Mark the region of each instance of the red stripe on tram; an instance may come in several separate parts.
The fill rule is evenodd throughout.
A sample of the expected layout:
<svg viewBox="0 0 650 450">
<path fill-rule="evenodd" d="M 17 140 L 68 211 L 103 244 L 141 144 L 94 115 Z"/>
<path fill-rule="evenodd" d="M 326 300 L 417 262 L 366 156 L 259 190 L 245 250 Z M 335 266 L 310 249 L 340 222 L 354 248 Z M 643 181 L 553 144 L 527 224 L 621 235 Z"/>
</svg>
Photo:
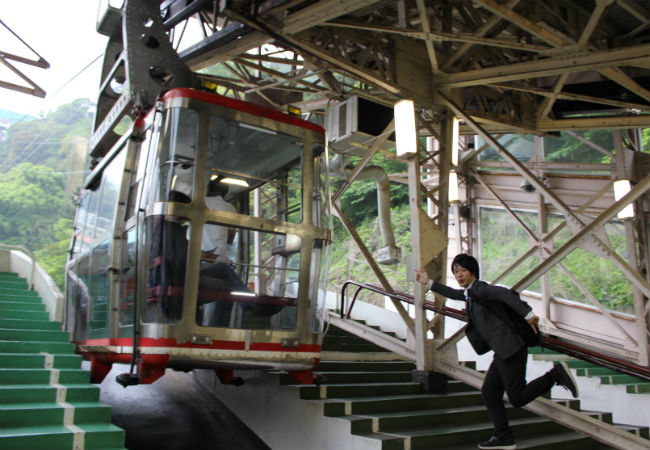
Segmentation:
<svg viewBox="0 0 650 450">
<path fill-rule="evenodd" d="M 238 110 L 292 125 L 298 126 L 302 128 L 323 133 L 326 132 L 322 127 L 314 123 L 259 105 L 250 103 L 213 93 L 195 90 L 188 88 L 176 88 L 167 92 L 162 96 L 163 100 L 174 98 L 191 98 L 215 104 L 221 105 L 225 107 Z"/>
<path fill-rule="evenodd" d="M 191 348 L 214 349 L 245 350 L 245 342 L 241 341 L 213 340 L 211 345 L 203 344 L 193 344 L 189 341 L 179 344 L 175 338 L 147 338 L 145 337 L 140 339 L 140 347 L 157 348 Z M 84 341 L 79 341 L 77 345 L 90 346 L 133 346 L 133 338 L 104 338 L 102 339 L 92 339 Z"/>
<path fill-rule="evenodd" d="M 281 343 L 276 343 L 259 342 L 255 343 L 251 343 L 250 350 L 255 351 L 262 351 L 285 352 L 292 352 L 315 353 L 319 353 L 321 350 L 321 345 L 313 344 L 300 344 L 297 348 L 289 347 L 283 347 Z"/>
<path fill-rule="evenodd" d="M 241 350 L 245 350 L 245 341 L 212 340 L 212 344 L 193 344 L 189 341 L 179 344 L 175 338 L 147 338 L 145 337 L 140 339 L 140 347 L 151 348 L 191 348 L 214 349 Z M 281 343 L 263 342 L 255 342 L 250 345 L 250 351 L 283 352 L 320 353 L 321 349 L 321 345 L 315 344 L 301 344 L 297 347 L 283 347 Z M 120 346 L 129 347 L 133 345 L 133 338 L 103 338 L 101 339 L 92 339 L 78 342 L 78 345 L 89 346 Z"/>
</svg>

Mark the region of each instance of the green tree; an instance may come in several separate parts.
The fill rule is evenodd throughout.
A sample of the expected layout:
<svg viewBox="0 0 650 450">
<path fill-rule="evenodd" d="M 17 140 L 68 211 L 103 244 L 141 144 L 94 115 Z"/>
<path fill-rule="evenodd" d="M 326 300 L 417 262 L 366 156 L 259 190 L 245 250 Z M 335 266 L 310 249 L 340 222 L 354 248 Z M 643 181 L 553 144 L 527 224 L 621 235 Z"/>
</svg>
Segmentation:
<svg viewBox="0 0 650 450">
<path fill-rule="evenodd" d="M 64 161 L 68 153 L 62 153 L 62 146 L 68 145 L 80 136 L 86 138 L 90 136 L 94 106 L 88 99 L 77 99 L 71 103 L 61 106 L 42 119 L 15 123 L 8 129 L 6 139 L 0 142 L 0 171 L 6 172 L 20 164 L 26 162 L 42 165 L 59 170 L 68 170 Z"/>
<path fill-rule="evenodd" d="M 64 186 L 64 176 L 47 167 L 24 163 L 6 173 L 0 180 L 0 241 L 16 245 L 22 245 L 34 250 L 50 244 L 53 240 L 53 227 L 59 217 L 73 217 L 72 204 L 66 204 L 63 194 Z"/>
<path fill-rule="evenodd" d="M 73 198 L 83 182 L 87 167 L 88 144 L 95 106 L 87 99 L 78 99 L 70 103 L 63 105 L 39 119 L 17 122 L 10 126 L 5 137 L 0 143 L 0 219 L 0 242 L 24 246 L 35 252 L 38 261 L 61 287 L 74 214 Z"/>
<path fill-rule="evenodd" d="M 602 163 L 609 162 L 609 157 L 603 154 L 591 146 L 576 138 L 566 133 L 561 133 L 560 138 L 545 138 L 544 143 L 545 159 L 551 162 L 570 162 L 593 163 Z M 588 130 L 583 133 L 583 137 L 587 140 L 596 144 L 610 151 L 614 149 L 612 130 Z"/>
<path fill-rule="evenodd" d="M 52 231 L 52 242 L 45 246 L 35 252 L 36 259 L 44 270 L 48 273 L 62 291 L 64 287 L 64 269 L 68 254 L 69 246 L 73 228 L 73 220 L 69 218 L 61 217 L 53 224 Z"/>
<path fill-rule="evenodd" d="M 375 180 L 360 180 L 352 183 L 341 198 L 341 205 L 344 211 L 354 225 L 358 225 L 365 221 L 368 217 L 376 217 L 378 213 L 377 200 L 377 188 Z M 383 168 L 387 174 L 396 173 L 403 173 L 407 170 L 405 164 L 388 159 L 382 154 L 378 154 L 373 158 L 372 163 Z M 408 186 L 397 183 L 390 183 L 390 195 L 391 207 L 396 207 L 404 204 L 408 204 Z"/>
</svg>

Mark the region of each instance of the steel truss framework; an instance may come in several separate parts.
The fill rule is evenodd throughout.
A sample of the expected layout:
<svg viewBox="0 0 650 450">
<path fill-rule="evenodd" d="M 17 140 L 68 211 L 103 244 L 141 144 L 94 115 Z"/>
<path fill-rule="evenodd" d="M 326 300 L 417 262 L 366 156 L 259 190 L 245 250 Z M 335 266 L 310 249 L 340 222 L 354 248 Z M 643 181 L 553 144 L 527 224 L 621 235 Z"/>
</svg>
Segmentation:
<svg viewBox="0 0 650 450">
<path fill-rule="evenodd" d="M 648 367 L 648 320 L 650 304 L 648 225 L 649 216 L 650 162 L 638 130 L 650 126 L 650 0 L 309 0 L 227 1 L 205 0 L 142 1 L 126 0 L 123 12 L 110 8 L 97 25 L 109 37 L 91 152 L 98 161 L 111 146 L 114 128 L 125 115 L 135 117 L 152 106 L 159 92 L 180 85 L 214 89 L 223 94 L 253 101 L 281 110 L 295 105 L 314 120 L 324 124 L 329 107 L 354 95 L 391 107 L 398 99 L 409 98 L 416 103 L 420 147 L 417 156 L 408 160 L 408 175 L 394 174 L 392 179 L 402 179 L 409 187 L 414 266 L 425 268 L 433 278 L 444 280 L 447 264 L 447 235 L 454 239 L 457 250 L 478 254 L 477 207 L 492 204 L 505 209 L 530 236 L 531 247 L 496 282 L 526 258 L 537 257 L 540 262 L 513 287 L 523 289 L 542 278 L 543 329 L 621 356 Z M 598 300 L 582 286 L 561 261 L 576 247 L 612 262 L 634 284 L 635 329 L 616 327 L 624 336 L 624 345 L 596 343 L 574 331 L 560 328 L 554 320 L 547 272 L 555 266 L 572 278 L 597 310 L 616 323 Z M 415 352 L 404 350 L 405 356 L 415 358 L 419 370 L 438 370 L 476 384 L 476 374 L 458 370 L 449 351 L 461 334 L 443 340 L 444 320 L 440 315 L 429 320 L 423 311 L 424 290 L 415 288 L 415 320 L 396 302 L 396 306 L 415 340 Z M 498 138 L 508 134 L 534 135 L 538 147 L 542 138 L 555 136 L 564 131 L 609 157 L 610 164 L 552 163 L 544 161 L 540 149 L 531 161 L 521 163 Z M 387 292 L 394 291 L 379 265 L 340 207 L 340 196 L 379 151 L 396 158 L 386 145 L 394 126 L 391 122 L 384 130 L 355 148 L 356 164 L 333 199 L 336 212 Z M 636 217 L 625 224 L 628 243 L 627 260 L 615 252 L 603 231 L 604 225 L 629 203 L 634 201 Z M 616 129 L 615 148 L 604 149 L 582 137 L 581 130 Z M 589 188 L 578 175 L 556 183 L 551 172 L 559 170 L 597 170 L 605 173 Z M 456 168 L 451 161 L 453 117 L 461 119 L 461 160 Z M 461 202 L 449 205 L 447 175 L 453 170 L 460 174 Z M 612 180 L 632 179 L 633 191 L 617 202 L 611 197 Z M 625 433 L 612 432 L 607 443 L 622 448 L 643 448 Z M 593 422 L 568 414 L 565 423 L 593 435 Z M 532 229 L 516 214 L 519 209 L 537 210 L 538 229 Z M 563 228 L 568 228 L 573 236 L 559 248 L 552 248 L 551 239 Z M 488 146 L 496 150 L 504 162 L 481 161 L 479 156 Z M 549 212 L 562 214 L 565 222 L 549 231 L 545 218 Z M 532 406 L 549 415 L 556 414 L 545 403 Z M 472 148 L 473 136 L 480 136 L 484 146 Z M 535 191 L 529 194 L 518 188 L 521 181 Z"/>
<path fill-rule="evenodd" d="M 4 30 L 8 31 L 21 45 L 21 51 L 28 53 L 31 56 L 23 56 L 10 52 L 6 50 L 0 49 L 0 62 L 17 77 L 21 80 L 20 84 L 12 81 L 4 80 L 0 80 L 0 88 L 3 88 L 43 98 L 47 93 L 13 64 L 17 63 L 39 68 L 46 69 L 50 67 L 49 63 L 31 47 L 6 24 L 0 19 L 0 27 Z M 9 44 L 7 40 L 2 46 Z"/>
</svg>

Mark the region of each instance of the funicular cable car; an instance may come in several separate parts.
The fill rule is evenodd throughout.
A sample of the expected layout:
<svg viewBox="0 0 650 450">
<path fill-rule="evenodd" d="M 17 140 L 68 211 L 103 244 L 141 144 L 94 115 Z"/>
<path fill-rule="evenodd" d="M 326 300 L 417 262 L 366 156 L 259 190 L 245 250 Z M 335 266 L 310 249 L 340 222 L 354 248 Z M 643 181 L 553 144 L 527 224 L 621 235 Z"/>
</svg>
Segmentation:
<svg viewBox="0 0 650 450">
<path fill-rule="evenodd" d="M 233 382 L 233 369 L 283 369 L 308 384 L 320 355 L 331 226 L 324 130 L 316 124 L 257 105 L 198 90 L 177 87 L 161 95 L 154 108 L 143 118 L 139 118 L 87 177 L 78 210 L 66 273 L 66 295 L 65 328 L 70 331 L 81 353 L 91 360 L 91 379 L 100 383 L 115 362 L 131 363 L 131 372 L 117 377 L 121 384 L 151 383 L 164 374 L 165 369 L 214 368 L 223 382 Z"/>
</svg>

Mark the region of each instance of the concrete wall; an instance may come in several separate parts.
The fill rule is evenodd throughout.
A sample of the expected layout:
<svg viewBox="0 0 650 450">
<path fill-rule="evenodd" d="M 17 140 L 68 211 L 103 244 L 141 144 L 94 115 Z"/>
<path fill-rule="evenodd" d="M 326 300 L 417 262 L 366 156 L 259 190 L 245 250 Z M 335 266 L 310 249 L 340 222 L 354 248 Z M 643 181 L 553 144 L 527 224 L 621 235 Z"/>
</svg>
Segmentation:
<svg viewBox="0 0 650 450">
<path fill-rule="evenodd" d="M 61 321 L 63 312 L 63 296 L 54 282 L 44 269 L 37 263 L 33 266 L 31 258 L 22 252 L 14 250 L 8 250 L 0 249 L 0 271 L 13 272 L 24 278 L 29 282 L 33 267 L 33 290 L 37 292 L 41 298 L 49 314 L 49 319 L 55 321 Z"/>
<path fill-rule="evenodd" d="M 381 441 L 367 438 L 350 434 L 350 421 L 345 419 L 325 417 L 323 413 L 323 402 L 312 400 L 300 400 L 299 389 L 294 386 L 280 386 L 278 374 L 256 371 L 237 371 L 236 375 L 246 379 L 243 386 L 222 385 L 216 377 L 214 371 L 206 370 L 193 370 L 197 381 L 214 393 L 219 399 L 261 439 L 273 450 L 340 450 L 344 449 L 367 450 L 381 450 Z"/>
</svg>

